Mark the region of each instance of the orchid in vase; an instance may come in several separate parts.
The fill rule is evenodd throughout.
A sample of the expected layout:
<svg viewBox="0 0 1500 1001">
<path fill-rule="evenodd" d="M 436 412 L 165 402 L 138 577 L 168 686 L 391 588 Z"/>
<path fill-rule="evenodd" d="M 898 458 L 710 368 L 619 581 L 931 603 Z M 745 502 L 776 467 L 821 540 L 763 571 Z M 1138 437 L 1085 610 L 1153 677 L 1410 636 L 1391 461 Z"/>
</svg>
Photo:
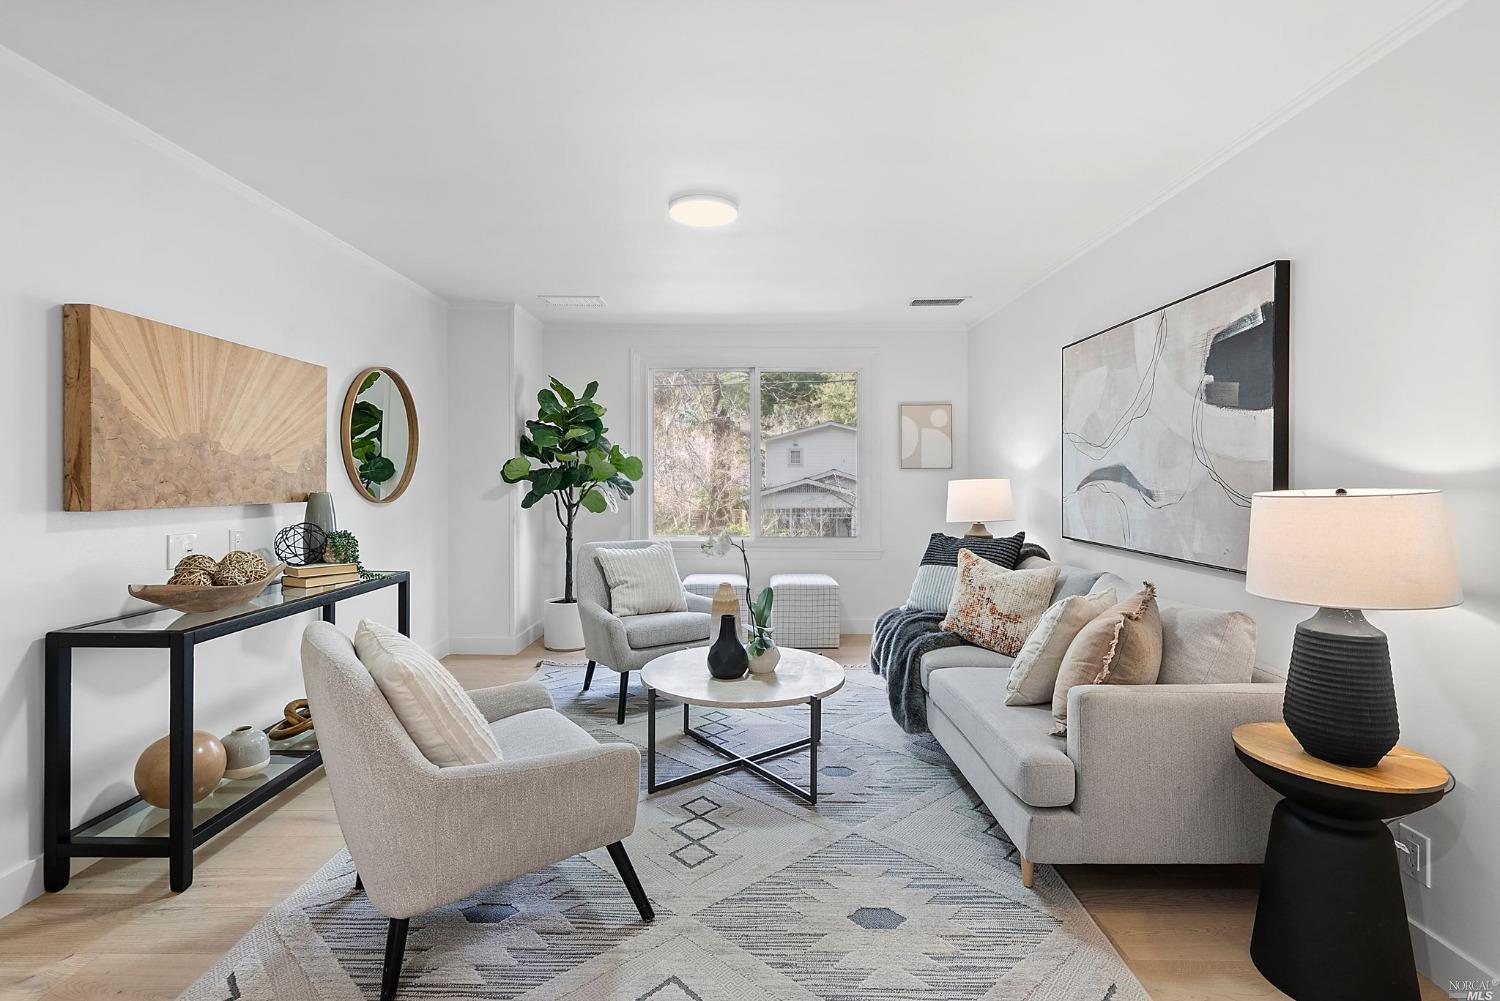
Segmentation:
<svg viewBox="0 0 1500 1001">
<path fill-rule="evenodd" d="M 749 618 L 747 649 L 752 660 L 751 671 L 757 673 L 774 670 L 780 656 L 773 639 L 773 630 L 770 624 L 774 595 L 771 586 L 764 587 L 753 599 L 749 599 L 751 575 L 747 551 L 744 540 L 736 538 L 726 529 L 708 537 L 700 548 L 705 554 L 718 557 L 727 556 L 731 550 L 739 550 L 744 570 Z"/>
</svg>

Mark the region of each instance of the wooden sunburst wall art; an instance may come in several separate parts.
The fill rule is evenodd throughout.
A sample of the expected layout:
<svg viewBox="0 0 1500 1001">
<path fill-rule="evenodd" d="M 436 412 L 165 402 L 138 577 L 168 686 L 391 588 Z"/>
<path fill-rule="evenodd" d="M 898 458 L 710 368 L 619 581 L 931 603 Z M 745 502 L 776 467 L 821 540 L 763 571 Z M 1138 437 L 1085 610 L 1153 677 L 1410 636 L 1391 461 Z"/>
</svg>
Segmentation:
<svg viewBox="0 0 1500 1001">
<path fill-rule="evenodd" d="M 224 505 L 302 501 L 310 491 L 325 490 L 327 455 L 327 370 L 323 367 L 90 304 L 64 306 L 64 509 L 88 511 Z"/>
</svg>

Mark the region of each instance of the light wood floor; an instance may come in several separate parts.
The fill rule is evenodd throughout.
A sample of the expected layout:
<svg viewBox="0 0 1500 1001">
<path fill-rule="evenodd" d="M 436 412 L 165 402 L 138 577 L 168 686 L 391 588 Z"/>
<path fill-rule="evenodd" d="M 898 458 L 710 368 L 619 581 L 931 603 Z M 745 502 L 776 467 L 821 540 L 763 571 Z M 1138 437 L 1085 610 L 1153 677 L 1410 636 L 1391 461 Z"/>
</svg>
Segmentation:
<svg viewBox="0 0 1500 1001">
<path fill-rule="evenodd" d="M 343 845 L 326 782 L 319 772 L 198 852 L 193 888 L 180 896 L 168 892 L 164 860 L 103 860 L 76 875 L 68 890 L 39 898 L 0 921 L 0 998 L 17 1001 L 172 1000 L 246 933 L 268 909 L 286 897 Z M 1261 978 L 1248 959 L 1248 944 L 1256 897 L 1256 869 L 1246 866 L 1060 866 L 1065 878 L 1156 1001 L 1255 1001 L 1286 997 Z M 467 688 L 525 680 L 546 652 L 537 645 L 514 657 L 454 656 L 445 662 Z M 848 637 L 833 657 L 845 663 L 864 663 L 869 656 L 866 637 Z M 1445 995 L 1423 980 L 1423 1001 L 1442 1001 Z"/>
</svg>

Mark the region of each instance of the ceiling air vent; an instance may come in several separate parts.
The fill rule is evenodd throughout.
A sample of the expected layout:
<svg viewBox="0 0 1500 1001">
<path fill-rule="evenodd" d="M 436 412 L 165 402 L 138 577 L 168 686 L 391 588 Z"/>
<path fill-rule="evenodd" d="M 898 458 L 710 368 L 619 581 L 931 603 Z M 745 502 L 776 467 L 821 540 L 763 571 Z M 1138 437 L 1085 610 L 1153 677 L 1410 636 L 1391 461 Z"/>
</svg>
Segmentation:
<svg viewBox="0 0 1500 1001">
<path fill-rule="evenodd" d="M 951 307 L 958 306 L 965 302 L 970 297 L 955 297 L 953 298 L 917 298 L 910 300 L 909 305 L 913 307 Z"/>
<path fill-rule="evenodd" d="M 606 305 L 602 296 L 596 295 L 550 295 L 545 294 L 537 296 L 551 306 L 576 307 L 602 307 Z"/>
</svg>

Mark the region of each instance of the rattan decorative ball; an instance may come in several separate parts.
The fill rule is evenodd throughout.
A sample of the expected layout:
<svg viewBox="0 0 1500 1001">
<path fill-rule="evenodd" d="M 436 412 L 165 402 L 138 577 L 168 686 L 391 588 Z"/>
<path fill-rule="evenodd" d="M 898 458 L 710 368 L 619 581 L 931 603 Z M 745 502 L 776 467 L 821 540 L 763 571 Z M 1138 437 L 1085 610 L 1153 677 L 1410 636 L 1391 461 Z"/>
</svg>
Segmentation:
<svg viewBox="0 0 1500 1001">
<path fill-rule="evenodd" d="M 256 553 L 240 550 L 236 550 L 228 553 L 219 563 L 219 570 L 236 570 L 247 575 L 247 582 L 257 580 L 269 574 L 269 567 L 264 559 Z"/>
<path fill-rule="evenodd" d="M 222 565 L 212 577 L 212 585 L 217 586 L 234 586 L 248 584 L 256 579 L 247 572 L 245 568 L 237 566 L 226 566 Z"/>
<path fill-rule="evenodd" d="M 218 569 L 218 562 L 206 555 L 199 553 L 193 553 L 182 558 L 175 567 L 176 572 L 195 570 L 211 575 Z"/>
<path fill-rule="evenodd" d="M 320 526 L 309 522 L 303 522 L 286 527 L 279 532 L 274 541 L 274 551 L 277 558 L 282 562 L 290 566 L 302 566 L 323 561 L 323 552 L 327 542 L 327 534 Z"/>
<path fill-rule="evenodd" d="M 211 587 L 214 583 L 213 575 L 209 571 L 195 567 L 183 568 L 180 563 L 178 568 L 166 583 L 173 585 L 187 585 L 199 587 Z"/>
</svg>

